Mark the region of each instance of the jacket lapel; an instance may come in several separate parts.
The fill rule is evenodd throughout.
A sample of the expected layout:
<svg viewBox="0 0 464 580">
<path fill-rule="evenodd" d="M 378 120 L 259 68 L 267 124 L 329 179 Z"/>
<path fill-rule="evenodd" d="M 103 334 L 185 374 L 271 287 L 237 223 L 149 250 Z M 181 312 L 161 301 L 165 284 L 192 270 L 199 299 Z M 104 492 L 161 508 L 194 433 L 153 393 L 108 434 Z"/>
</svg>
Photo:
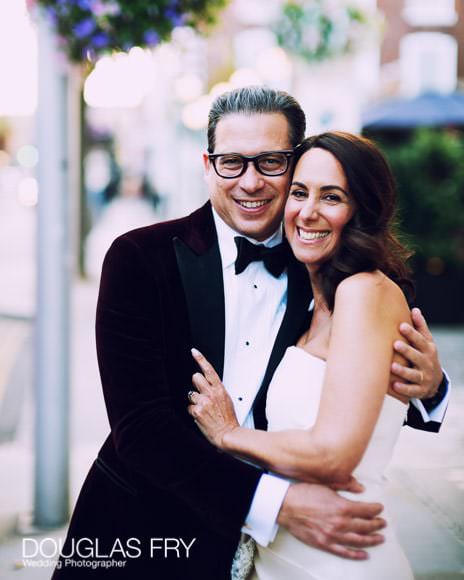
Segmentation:
<svg viewBox="0 0 464 580">
<path fill-rule="evenodd" d="M 221 377 L 224 369 L 225 321 L 224 289 L 221 257 L 210 204 L 209 202 L 190 216 L 189 225 L 182 235 L 173 239 L 174 249 L 187 303 L 193 344 L 197 348 L 205 355 Z M 311 291 L 308 273 L 302 264 L 293 258 L 289 261 L 288 275 L 287 308 L 273 347 L 263 380 L 254 402 L 253 413 L 256 428 L 266 429 L 267 425 L 265 414 L 266 393 L 271 379 L 288 346 L 295 344 L 297 340 L 309 323 L 308 307 L 311 297 Z"/>
<path fill-rule="evenodd" d="M 305 329 L 309 326 L 310 318 L 308 308 L 312 294 L 308 274 L 304 266 L 292 257 L 288 266 L 288 277 L 287 308 L 273 347 L 263 380 L 254 402 L 253 411 L 255 427 L 259 429 L 267 429 L 267 422 L 265 414 L 266 393 L 271 379 L 288 346 L 294 345 Z"/>
<path fill-rule="evenodd" d="M 221 377 L 224 365 L 225 317 L 224 292 L 221 258 L 211 208 L 209 202 L 192 215 L 190 227 L 183 236 L 174 238 L 173 242 L 178 266 L 184 290 L 189 315 L 193 346 L 199 349 L 209 360 Z"/>
</svg>

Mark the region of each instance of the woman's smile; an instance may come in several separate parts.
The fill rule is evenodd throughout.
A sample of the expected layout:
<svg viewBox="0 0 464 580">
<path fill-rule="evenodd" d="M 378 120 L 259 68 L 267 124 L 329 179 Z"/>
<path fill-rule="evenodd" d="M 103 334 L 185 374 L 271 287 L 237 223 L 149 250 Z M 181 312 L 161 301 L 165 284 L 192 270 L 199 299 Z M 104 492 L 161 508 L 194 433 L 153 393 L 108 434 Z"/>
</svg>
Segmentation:
<svg viewBox="0 0 464 580">
<path fill-rule="evenodd" d="M 325 239 L 330 235 L 330 231 L 324 230 L 306 230 L 303 228 L 297 226 L 297 230 L 298 236 L 300 240 L 306 243 L 316 243 L 320 242 Z"/>
</svg>

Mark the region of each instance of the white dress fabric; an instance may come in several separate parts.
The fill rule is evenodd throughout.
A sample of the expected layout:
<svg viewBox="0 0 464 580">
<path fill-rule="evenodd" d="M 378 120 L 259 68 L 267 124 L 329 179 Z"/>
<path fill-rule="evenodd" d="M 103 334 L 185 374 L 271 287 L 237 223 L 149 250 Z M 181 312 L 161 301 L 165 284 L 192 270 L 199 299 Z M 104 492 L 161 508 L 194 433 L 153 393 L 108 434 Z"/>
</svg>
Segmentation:
<svg viewBox="0 0 464 580">
<path fill-rule="evenodd" d="M 262 580 L 336 580 L 413 580 L 413 575 L 410 566 L 396 537 L 390 516 L 385 509 L 383 516 L 387 521 L 387 526 L 382 532 L 385 536 L 385 541 L 382 545 L 367 549 L 369 560 L 359 561 L 348 560 L 308 546 L 296 539 L 281 526 L 275 539 L 267 548 L 258 545 L 255 560 L 255 570 L 251 578 Z M 325 361 L 310 354 L 301 348 L 293 346 L 288 348 L 274 375 L 268 391 L 266 409 L 269 432 L 289 429 L 308 429 L 314 424 L 317 416 L 326 365 Z M 363 494 L 339 493 L 343 496 L 356 501 L 374 501 L 386 504 L 383 482 L 383 473 L 390 459 L 407 411 L 407 406 L 391 396 L 386 396 L 370 442 L 361 462 L 354 472 L 355 477 L 366 487 Z"/>
</svg>

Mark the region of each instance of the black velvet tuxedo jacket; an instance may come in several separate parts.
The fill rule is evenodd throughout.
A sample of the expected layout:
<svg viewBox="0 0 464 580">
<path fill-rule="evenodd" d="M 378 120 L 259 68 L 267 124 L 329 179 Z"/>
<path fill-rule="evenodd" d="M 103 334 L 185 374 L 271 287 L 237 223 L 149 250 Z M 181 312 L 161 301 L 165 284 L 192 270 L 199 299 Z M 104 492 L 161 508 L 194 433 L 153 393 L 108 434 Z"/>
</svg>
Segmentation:
<svg viewBox="0 0 464 580">
<path fill-rule="evenodd" d="M 111 431 L 85 481 L 72 518 L 63 552 L 72 558 L 62 556 L 53 578 L 120 578 L 160 580 L 222 580 L 230 577 L 230 566 L 242 526 L 262 471 L 218 451 L 201 435 L 187 412 L 187 394 L 191 387 L 191 376 L 197 370 L 190 353 L 191 346 L 198 348 L 222 375 L 225 337 L 224 293 L 221 260 L 210 202 L 188 217 L 131 231 L 117 238 L 107 253 L 103 266 L 96 320 L 98 360 Z M 307 310 L 311 295 L 308 277 L 304 267 L 293 259 L 288 265 L 288 306 L 254 405 L 255 425 L 266 429 L 264 412 L 267 387 L 275 369 L 288 346 L 295 343 L 307 323 Z M 91 545 L 99 560 L 127 560 L 123 567 L 83 567 Z M 412 426 L 421 427 L 420 415 L 409 417 Z M 188 556 L 184 544 L 190 547 Z"/>
</svg>

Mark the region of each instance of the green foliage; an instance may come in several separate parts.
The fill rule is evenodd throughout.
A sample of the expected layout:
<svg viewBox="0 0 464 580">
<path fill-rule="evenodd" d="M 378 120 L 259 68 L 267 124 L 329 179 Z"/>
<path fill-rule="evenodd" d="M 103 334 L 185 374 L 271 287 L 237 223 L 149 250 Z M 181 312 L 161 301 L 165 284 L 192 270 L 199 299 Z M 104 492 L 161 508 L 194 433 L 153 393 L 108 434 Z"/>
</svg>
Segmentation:
<svg viewBox="0 0 464 580">
<path fill-rule="evenodd" d="M 337 0 L 288 0 L 283 5 L 280 17 L 275 26 L 275 32 L 279 45 L 294 54 L 308 61 L 318 61 L 327 59 L 350 52 L 356 47 L 356 43 L 362 40 L 368 30 L 372 29 L 375 20 L 353 3 L 351 4 Z"/>
<path fill-rule="evenodd" d="M 422 263 L 431 258 L 440 258 L 445 264 L 464 269 L 464 137 L 461 132 L 435 129 L 421 129 L 414 132 L 409 140 L 398 144 L 379 142 L 390 163 L 398 184 L 402 229 L 413 237 L 416 253 L 416 263 Z"/>
</svg>

